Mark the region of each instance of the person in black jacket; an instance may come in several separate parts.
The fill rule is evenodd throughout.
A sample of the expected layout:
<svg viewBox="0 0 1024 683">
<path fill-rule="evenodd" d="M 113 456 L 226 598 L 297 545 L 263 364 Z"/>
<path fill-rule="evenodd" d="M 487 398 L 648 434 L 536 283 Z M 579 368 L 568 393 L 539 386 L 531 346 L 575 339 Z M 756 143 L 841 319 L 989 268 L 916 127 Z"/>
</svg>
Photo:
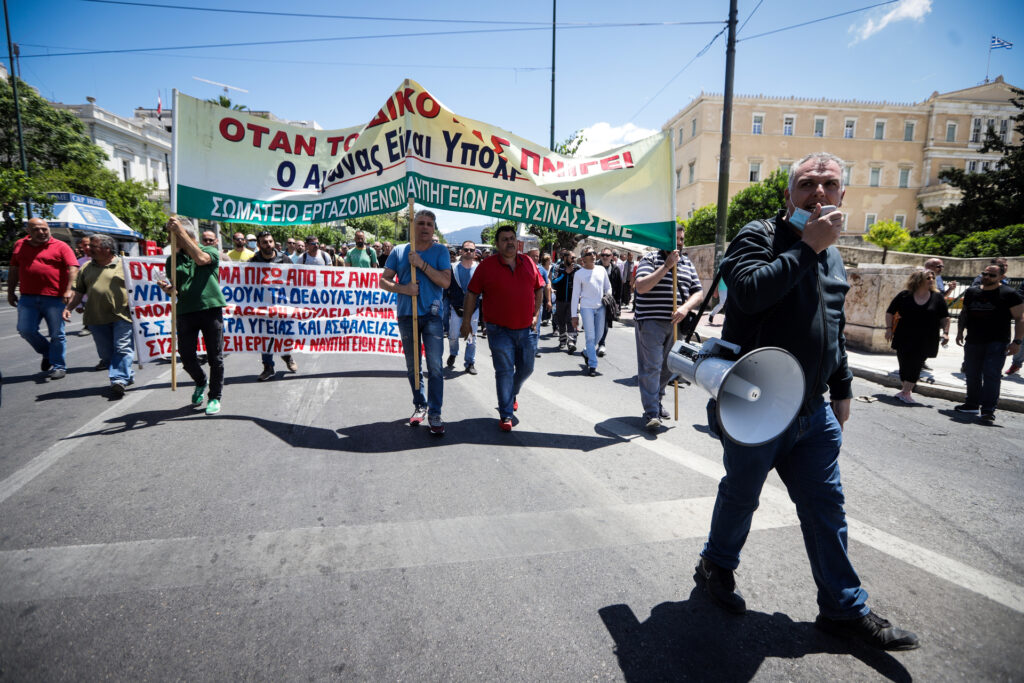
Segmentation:
<svg viewBox="0 0 1024 683">
<path fill-rule="evenodd" d="M 275 263 L 292 265 L 292 261 L 286 252 L 277 252 L 275 240 L 271 233 L 267 231 L 262 231 L 257 236 L 257 251 L 248 263 Z M 258 377 L 258 381 L 266 381 L 276 376 L 273 353 L 261 353 L 263 369 Z M 282 359 L 289 371 L 293 373 L 297 372 L 297 364 L 290 354 L 283 354 Z"/>
<path fill-rule="evenodd" d="M 742 354 L 761 347 L 778 346 L 792 353 L 802 366 L 806 384 L 801 411 L 778 438 L 758 446 L 742 446 L 723 436 L 725 475 L 720 483 L 708 537 L 694 576 L 716 603 L 735 614 L 745 612 L 745 600 L 736 588 L 734 574 L 766 476 L 775 468 L 795 503 L 818 595 L 817 628 L 838 636 L 859 639 L 886 651 L 917 648 L 917 636 L 896 627 L 871 611 L 847 552 L 847 528 L 838 462 L 843 426 L 850 414 L 852 374 L 848 366 L 844 334 L 844 302 L 849 286 L 836 243 L 842 229 L 843 215 L 837 208 L 843 200 L 842 161 L 831 154 L 821 153 L 807 156 L 794 166 L 785 195 L 786 208 L 773 218 L 747 224 L 732 242 L 720 267 L 729 290 L 723 339 L 741 346 Z M 827 389 L 831 397 L 827 403 L 822 396 Z"/>
<path fill-rule="evenodd" d="M 575 352 L 578 332 L 573 328 L 570 322 L 575 312 L 570 310 L 570 306 L 574 273 L 580 268 L 575 262 L 574 252 L 565 248 L 561 255 L 561 259 L 554 267 L 551 277 L 551 284 L 554 296 L 554 308 L 553 325 L 559 336 L 559 350 L 567 349 L 570 354 Z"/>
</svg>

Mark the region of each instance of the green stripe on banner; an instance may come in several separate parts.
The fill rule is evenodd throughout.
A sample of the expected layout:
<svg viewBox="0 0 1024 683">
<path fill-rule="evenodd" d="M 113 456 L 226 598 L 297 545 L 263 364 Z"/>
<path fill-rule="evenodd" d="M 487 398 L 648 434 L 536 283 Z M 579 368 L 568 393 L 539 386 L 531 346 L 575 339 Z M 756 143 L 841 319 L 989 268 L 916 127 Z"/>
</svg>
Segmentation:
<svg viewBox="0 0 1024 683">
<path fill-rule="evenodd" d="M 390 183 L 346 196 L 305 201 L 266 201 L 204 190 L 181 185 L 177 185 L 177 209 L 179 214 L 196 218 L 226 222 L 237 222 L 267 225 L 300 225 L 394 212 L 408 206 L 403 180 L 397 180 Z"/>
<path fill-rule="evenodd" d="M 617 225 L 562 200 L 508 191 L 465 183 L 430 178 L 411 172 L 407 177 L 409 195 L 414 197 L 417 203 L 437 208 L 486 215 L 605 239 L 634 242 L 668 250 L 675 249 L 675 222 L 671 221 L 626 225 Z"/>
</svg>

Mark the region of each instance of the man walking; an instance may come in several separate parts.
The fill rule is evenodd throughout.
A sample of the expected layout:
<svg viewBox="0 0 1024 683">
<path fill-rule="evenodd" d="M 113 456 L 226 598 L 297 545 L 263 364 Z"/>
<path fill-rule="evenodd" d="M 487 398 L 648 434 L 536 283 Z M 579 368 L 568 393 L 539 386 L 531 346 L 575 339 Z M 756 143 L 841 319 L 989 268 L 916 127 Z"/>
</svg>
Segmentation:
<svg viewBox="0 0 1024 683">
<path fill-rule="evenodd" d="M 998 264 L 989 264 L 981 274 L 981 285 L 969 288 L 963 298 L 963 307 L 958 318 L 956 343 L 964 348 L 964 368 L 967 385 L 966 402 L 955 407 L 955 411 L 976 414 L 980 410 L 982 422 L 993 424 L 1001 385 L 1001 373 L 1005 357 L 1019 353 L 1024 335 L 1024 299 L 1009 286 L 1001 283 L 1003 272 Z M 1010 322 L 1013 322 L 1013 338 L 1010 337 Z"/>
<path fill-rule="evenodd" d="M 666 362 L 673 343 L 673 327 L 683 320 L 690 311 L 699 308 L 702 296 L 702 286 L 695 268 L 686 255 L 680 253 L 683 246 L 683 228 L 678 228 L 676 234 L 677 249 L 671 252 L 659 251 L 647 253 L 638 263 L 636 282 L 636 295 L 634 301 L 634 330 L 637 353 L 638 383 L 643 411 L 642 421 L 647 430 L 656 432 L 670 415 L 663 405 L 663 399 L 671 373 Z M 673 308 L 673 266 L 677 266 L 678 287 L 676 308 Z"/>
<path fill-rule="evenodd" d="M 175 285 L 166 280 L 158 283 L 168 295 L 177 288 L 177 325 L 178 347 L 184 369 L 196 383 L 191 399 L 192 407 L 201 408 L 207 388 L 207 378 L 197 359 L 197 346 L 199 334 L 203 336 L 210 372 L 206 414 L 211 415 L 220 412 L 224 377 L 223 348 L 223 308 L 226 304 L 219 282 L 219 250 L 212 246 L 201 246 L 197 244 L 194 230 L 190 224 L 184 226 L 179 218 L 171 217 L 166 225 L 167 232 L 175 236 L 178 247 L 176 268 L 173 272 Z M 168 277 L 172 276 L 171 260 L 169 256 L 165 266 Z"/>
<path fill-rule="evenodd" d="M 476 308 L 478 296 L 483 295 L 488 303 L 484 311 L 489 346 L 495 371 L 500 427 L 504 431 L 511 431 L 514 410 L 518 407 L 517 396 L 523 384 L 533 371 L 537 344 L 536 325 L 540 312 L 544 282 L 537 267 L 529 257 L 516 251 L 516 230 L 513 224 L 505 224 L 498 227 L 495 237 L 497 253 L 481 262 L 470 282 L 464 302 L 464 312 L 460 334 L 467 339 L 471 332 L 471 319 Z"/>
<path fill-rule="evenodd" d="M 867 596 L 848 556 L 846 519 L 838 462 L 843 426 L 850 414 L 852 374 L 848 365 L 844 336 L 844 304 L 849 285 L 836 243 L 842 231 L 843 215 L 837 208 L 843 200 L 842 161 L 831 154 L 819 153 L 807 156 L 794 165 L 785 194 L 786 207 L 771 219 L 749 222 L 732 241 L 720 268 L 730 291 L 722 338 L 739 346 L 743 355 L 756 348 L 776 346 L 793 353 L 803 369 L 805 388 L 800 413 L 778 437 L 760 446 L 742 446 L 723 436 L 725 475 L 720 483 L 708 537 L 694 575 L 716 604 L 739 615 L 745 611 L 745 601 L 735 585 L 734 575 L 766 477 L 774 467 L 795 504 L 817 593 L 818 612 L 816 627 L 841 638 L 854 638 L 884 650 L 905 650 L 919 647 L 916 635 L 896 627 L 867 608 Z M 822 397 L 827 389 L 831 400 Z"/>
<path fill-rule="evenodd" d="M 94 234 L 89 240 L 89 247 L 92 258 L 79 272 L 73 286 L 74 294 L 63 313 L 64 321 L 70 321 L 72 312 L 84 301 L 83 323 L 91 332 L 99 358 L 107 367 L 111 390 L 115 398 L 120 398 L 134 381 L 132 364 L 134 357 L 133 333 L 123 266 L 116 254 L 117 243 L 110 235 Z"/>
<path fill-rule="evenodd" d="M 8 273 L 8 303 L 18 309 L 17 331 L 42 357 L 40 369 L 53 381 L 66 377 L 66 342 L 63 310 L 72 297 L 72 286 L 78 274 L 78 262 L 72 249 L 62 241 L 52 238 L 48 224 L 43 218 L 30 218 L 26 226 L 29 235 L 15 242 Z M 42 320 L 46 321 L 49 340 L 38 331 Z M 20 297 L 14 293 L 20 291 Z"/>
<path fill-rule="evenodd" d="M 542 295 L 542 305 L 541 314 L 537 318 L 535 329 L 538 336 L 538 345 L 541 331 L 541 325 L 545 309 L 549 312 L 552 308 L 551 298 L 552 294 L 552 290 L 547 270 L 542 267 L 540 261 L 540 253 L 539 248 L 534 247 L 528 251 L 528 255 L 537 267 L 539 273 L 543 279 L 544 285 Z M 540 357 L 539 348 L 534 357 Z"/>
<path fill-rule="evenodd" d="M 295 264 L 308 265 L 329 266 L 333 264 L 328 254 L 324 251 L 320 249 L 319 241 L 316 236 L 310 235 L 305 238 L 305 249 L 294 262 Z"/>
<path fill-rule="evenodd" d="M 355 246 L 349 250 L 345 257 L 345 264 L 350 267 L 369 268 L 378 268 L 377 252 L 367 246 L 365 239 L 365 233 L 360 230 L 355 232 L 354 236 Z"/>
<path fill-rule="evenodd" d="M 452 265 L 451 283 L 447 291 L 450 308 L 450 314 L 448 330 L 449 354 L 446 364 L 448 368 L 453 368 L 459 354 L 459 341 L 464 311 L 463 305 L 468 286 L 478 266 L 475 259 L 476 246 L 473 241 L 467 240 L 462 243 L 459 254 L 461 259 Z M 473 311 L 471 315 L 470 328 L 471 332 L 466 339 L 465 370 L 468 374 L 477 375 L 475 366 L 476 342 L 475 331 L 478 323 L 479 311 Z"/>
<path fill-rule="evenodd" d="M 441 416 L 443 401 L 443 322 L 440 316 L 444 291 L 450 286 L 452 271 L 447 247 L 433 241 L 436 225 L 435 214 L 428 210 L 420 210 L 414 215 L 411 242 L 394 248 L 388 257 L 380 281 L 381 290 L 396 293 L 398 322 L 407 368 L 408 378 L 413 396 L 414 412 L 408 423 L 414 427 L 427 418 L 431 433 L 441 436 L 446 430 Z M 414 360 L 420 355 L 421 344 L 424 348 L 428 380 L 428 394 L 424 395 L 423 363 L 419 369 L 419 385 L 417 389 Z M 413 300 L 416 296 L 418 339 L 413 336 Z M 418 270 L 416 284 L 412 283 L 412 268 Z"/>
<path fill-rule="evenodd" d="M 278 253 L 275 240 L 269 231 L 262 231 L 256 235 L 258 251 L 249 262 L 254 263 L 274 263 L 291 265 L 292 261 L 285 252 Z M 273 353 L 262 353 L 261 357 L 263 366 L 263 370 L 258 377 L 258 381 L 266 381 L 275 377 L 275 367 Z M 297 364 L 290 354 L 283 354 L 282 358 L 288 370 L 293 373 L 297 372 Z"/>
<path fill-rule="evenodd" d="M 551 280 L 555 302 L 553 321 L 553 326 L 559 337 L 559 350 L 567 350 L 571 354 L 575 352 L 578 332 L 571 326 L 571 319 L 576 312 L 570 310 L 573 279 L 575 272 L 580 268 L 575 262 L 575 256 L 571 250 L 566 249 L 561 252 L 561 260 L 555 265 Z"/>
</svg>

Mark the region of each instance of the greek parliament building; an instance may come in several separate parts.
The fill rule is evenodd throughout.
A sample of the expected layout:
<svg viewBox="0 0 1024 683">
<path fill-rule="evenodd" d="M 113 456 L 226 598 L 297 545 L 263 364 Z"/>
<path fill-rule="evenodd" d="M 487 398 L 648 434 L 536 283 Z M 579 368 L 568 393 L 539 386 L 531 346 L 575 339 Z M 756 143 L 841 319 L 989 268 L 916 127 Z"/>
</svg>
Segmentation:
<svg viewBox="0 0 1024 683">
<path fill-rule="evenodd" d="M 959 191 L 938 180 L 945 169 L 957 168 L 973 172 L 985 172 L 999 162 L 999 155 L 979 152 L 988 127 L 1007 140 L 1019 144 L 1011 118 L 1019 112 L 1011 102 L 1012 90 L 1001 76 L 986 84 L 942 94 L 935 92 L 923 103 L 898 103 L 734 95 L 731 147 L 729 196 L 762 179 L 778 168 L 788 169 L 809 152 L 829 151 L 845 160 L 844 183 L 847 189 L 843 205 L 848 232 L 862 234 L 877 220 L 894 220 L 912 231 L 925 220 L 917 206 L 935 210 L 958 200 Z M 723 95 L 701 94 L 662 127 L 673 134 L 675 151 L 677 214 L 688 217 L 699 207 L 717 202 Z"/>
</svg>

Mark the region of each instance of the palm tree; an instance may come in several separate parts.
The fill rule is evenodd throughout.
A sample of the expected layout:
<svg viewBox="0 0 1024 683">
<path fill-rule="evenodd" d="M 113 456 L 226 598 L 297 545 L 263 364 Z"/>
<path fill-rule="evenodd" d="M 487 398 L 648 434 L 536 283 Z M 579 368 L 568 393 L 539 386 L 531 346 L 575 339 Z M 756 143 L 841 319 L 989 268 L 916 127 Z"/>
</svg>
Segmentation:
<svg viewBox="0 0 1024 683">
<path fill-rule="evenodd" d="M 207 99 L 207 102 L 213 103 L 219 106 L 236 111 L 245 111 L 249 108 L 245 105 L 237 104 L 233 104 L 229 97 L 225 95 L 219 95 L 215 98 L 211 98 Z"/>
</svg>

